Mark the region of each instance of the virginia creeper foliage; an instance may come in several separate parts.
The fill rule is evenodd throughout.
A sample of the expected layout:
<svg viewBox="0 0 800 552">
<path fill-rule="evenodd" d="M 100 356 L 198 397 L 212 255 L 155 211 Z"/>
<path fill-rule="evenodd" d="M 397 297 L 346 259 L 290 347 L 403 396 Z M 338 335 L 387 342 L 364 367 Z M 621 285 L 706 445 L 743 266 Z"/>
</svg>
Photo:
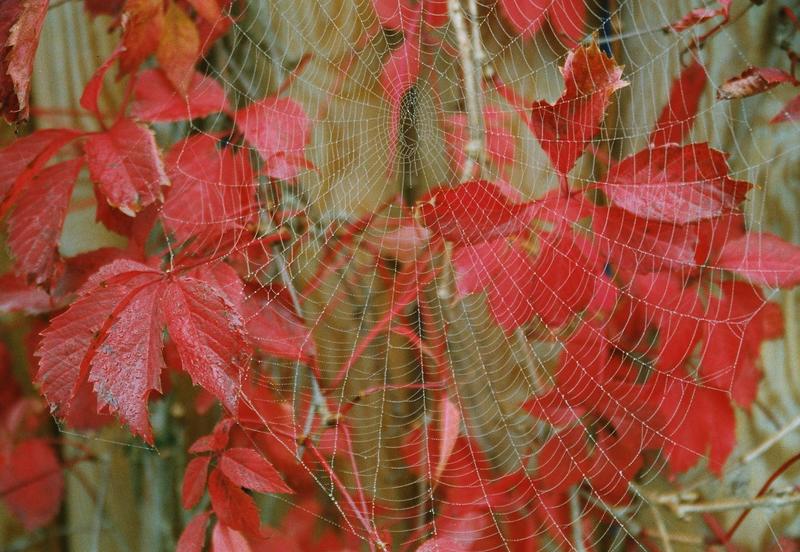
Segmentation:
<svg viewBox="0 0 800 552">
<path fill-rule="evenodd" d="M 301 175 L 316 169 L 306 150 L 318 117 L 283 90 L 262 98 L 234 98 L 203 57 L 236 24 L 234 0 L 85 0 L 86 17 L 109 16 L 120 44 L 87 83 L 79 106 L 97 128 L 38 128 L 0 149 L 0 214 L 12 267 L 0 280 L 0 310 L 34 319 L 28 342 L 34 369 L 17 385 L 5 347 L 0 347 L 0 499 L 28 531 L 55 520 L 64 490 L 63 468 L 94 459 L 80 447 L 47 437 L 48 415 L 81 432 L 119 422 L 150 446 L 160 443 L 149 410 L 186 382 L 197 388 L 188 415 L 216 415 L 214 429 L 191 444 L 180 490 L 182 506 L 193 513 L 176 545 L 181 552 L 212 550 L 373 550 L 598 549 L 588 539 L 592 527 L 610 524 L 608 512 L 638 500 L 631 486 L 643 472 L 665 466 L 670 480 L 699 465 L 720 476 L 737 443 L 735 412 L 752 408 L 762 376 L 759 357 L 762 343 L 783 335 L 782 311 L 767 296 L 766 288 L 790 288 L 800 283 L 800 247 L 746 226 L 742 206 L 752 186 L 731 172 L 728 154 L 707 143 L 689 142 L 701 98 L 727 102 L 798 84 L 791 67 L 753 67 L 711 89 L 702 62 L 693 60 L 677 75 L 645 148 L 619 159 L 597 147 L 610 110 L 632 76 L 590 38 L 590 13 L 584 0 L 499 0 L 489 3 L 520 41 L 551 31 L 568 47 L 560 61 L 563 89 L 555 101 L 524 98 L 496 75 L 480 75 L 487 101 L 481 105 L 485 159 L 499 169 L 445 181 L 410 201 L 399 199 L 349 224 L 319 249 L 332 266 L 338 258 L 366 258 L 391 291 L 393 305 L 345 358 L 339 375 L 320 373 L 312 319 L 303 313 L 302 299 L 323 284 L 325 267 L 298 285 L 288 276 L 283 253 L 319 239 L 310 210 L 295 207 L 288 225 L 281 195 L 298 188 Z M 422 331 L 411 320 L 412 309 L 422 320 L 438 299 L 452 307 L 482 296 L 491 321 L 506 338 L 555 345 L 546 380 L 518 406 L 542 431 L 514 470 L 498 473 L 461 404 L 448 351 L 452 321 Z M 396 333 L 427 362 L 422 382 L 406 386 L 430 392 L 430 413 L 410 426 L 400 448 L 407 470 L 429 487 L 430 515 L 407 514 L 405 533 L 393 526 L 360 478 L 352 442 L 352 406 L 383 385 L 343 401 L 342 380 L 377 335 Z M 405 101 L 421 80 L 432 46 L 459 61 L 446 35 L 449 1 L 372 0 L 375 22 L 395 41 L 379 62 L 376 92 L 386 104 L 390 178 L 400 158 Z M 49 4 L 46 0 L 0 1 L 0 109 L 9 123 L 28 119 L 34 57 Z M 93 187 L 96 219 L 127 242 L 64 258 L 58 248 L 76 185 Z M 521 152 L 511 123 L 515 118 L 545 154 L 559 185 L 537 197 L 526 197 L 504 179 Z M 454 176 L 471 161 L 471 125 L 465 110 L 440 116 Z M 290 401 L 256 365 L 265 359 L 286 363 L 314 380 L 315 394 Z M 706 38 L 730 20 L 730 0 L 691 10 L 669 26 L 672 33 L 714 23 Z M 278 527 L 262 523 L 256 494 L 292 495 Z M 113 79 L 123 79 L 128 93 L 112 112 L 98 98 Z M 797 121 L 800 104 L 797 97 L 776 113 L 773 124 Z M 601 162 L 588 181 L 575 175 L 577 163 L 593 154 Z M 575 531 L 569 502 L 573 496 L 586 504 L 582 531 Z M 189 135 L 167 139 L 157 129 L 192 120 Z M 58 450 L 72 446 L 86 457 L 66 461 Z M 209 119 L 214 131 L 197 131 Z"/>
</svg>

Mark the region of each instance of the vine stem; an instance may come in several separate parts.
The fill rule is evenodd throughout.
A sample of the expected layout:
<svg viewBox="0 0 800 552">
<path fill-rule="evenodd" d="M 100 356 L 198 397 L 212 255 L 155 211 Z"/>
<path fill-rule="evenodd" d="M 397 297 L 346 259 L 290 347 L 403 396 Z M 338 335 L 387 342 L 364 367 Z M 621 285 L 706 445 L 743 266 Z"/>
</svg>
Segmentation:
<svg viewBox="0 0 800 552">
<path fill-rule="evenodd" d="M 483 122 L 483 102 L 481 86 L 482 76 L 482 69 L 485 56 L 481 44 L 479 24 L 477 17 L 477 0 L 468 0 L 470 15 L 470 31 L 468 31 L 463 10 L 459 0 L 448 0 L 448 13 L 455 31 L 464 82 L 465 105 L 468 124 L 468 139 L 465 149 L 467 156 L 461 175 L 461 180 L 467 180 L 472 176 L 476 168 L 483 166 L 484 154 L 485 130 Z"/>
</svg>

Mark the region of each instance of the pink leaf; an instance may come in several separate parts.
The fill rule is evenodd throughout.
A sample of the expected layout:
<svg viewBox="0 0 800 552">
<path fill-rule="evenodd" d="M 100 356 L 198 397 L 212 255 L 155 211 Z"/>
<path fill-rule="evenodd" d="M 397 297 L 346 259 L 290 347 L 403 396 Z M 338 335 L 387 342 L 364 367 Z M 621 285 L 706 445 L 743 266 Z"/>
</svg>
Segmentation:
<svg viewBox="0 0 800 552">
<path fill-rule="evenodd" d="M 193 73 L 186 95 L 182 94 L 175 89 L 161 69 L 150 69 L 142 72 L 137 76 L 134 88 L 134 101 L 132 107 L 132 115 L 137 119 L 150 122 L 172 122 L 205 117 L 215 113 L 228 111 L 229 108 L 224 90 L 217 80 L 197 72 Z"/>
<path fill-rule="evenodd" d="M 288 98 L 278 98 L 268 97 L 254 103 L 236 112 L 235 121 L 248 143 L 256 149 L 264 160 L 268 162 L 275 155 L 280 153 L 292 156 L 303 156 L 310 129 L 308 118 L 300 104 Z"/>
<path fill-rule="evenodd" d="M 800 247 L 787 242 L 775 235 L 768 233 L 751 233 L 726 242 L 717 258 L 712 264 L 717 267 L 732 271 L 756 285 L 762 285 L 774 288 L 786 288 L 793 287 L 800 283 Z"/>
</svg>

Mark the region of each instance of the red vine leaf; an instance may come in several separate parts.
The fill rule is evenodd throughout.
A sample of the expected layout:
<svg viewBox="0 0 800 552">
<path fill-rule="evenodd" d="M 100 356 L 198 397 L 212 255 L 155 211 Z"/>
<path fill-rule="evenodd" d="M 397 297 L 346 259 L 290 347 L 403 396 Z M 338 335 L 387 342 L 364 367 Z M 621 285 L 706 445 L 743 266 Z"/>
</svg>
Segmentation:
<svg viewBox="0 0 800 552">
<path fill-rule="evenodd" d="M 253 549 L 244 534 L 220 522 L 215 525 L 212 534 L 212 544 L 214 552 L 251 552 Z M 270 543 L 270 547 L 274 546 L 274 543 Z"/>
<path fill-rule="evenodd" d="M 671 24 L 669 28 L 676 32 L 680 32 L 718 16 L 722 16 L 724 21 L 728 21 L 732 0 L 718 0 L 716 7 L 696 8 L 692 10 L 676 22 Z"/>
<path fill-rule="evenodd" d="M 202 552 L 203 546 L 205 542 L 205 537 L 206 529 L 210 515 L 210 512 L 203 512 L 194 517 L 185 527 L 177 543 L 176 552 Z"/>
<path fill-rule="evenodd" d="M 586 5 L 585 0 L 500 0 L 499 4 L 506 19 L 511 25 L 515 32 L 524 38 L 531 38 L 543 25 L 546 17 L 548 18 L 554 31 L 561 37 L 564 44 L 569 47 L 573 47 L 583 35 L 586 16 Z"/>
<path fill-rule="evenodd" d="M 781 110 L 770 122 L 772 124 L 789 121 L 795 121 L 800 119 L 800 95 L 787 102 Z"/>
<path fill-rule="evenodd" d="M 771 67 L 751 67 L 739 75 L 728 80 L 720 86 L 717 92 L 717 98 L 721 100 L 727 100 L 743 98 L 762 93 L 782 83 L 787 83 L 798 84 L 795 78 L 789 73 L 783 70 Z"/>
<path fill-rule="evenodd" d="M 562 71 L 565 82 L 565 89 L 560 98 L 552 105 L 542 100 L 533 104 L 528 122 L 529 127 L 550 159 L 553 166 L 561 175 L 570 171 L 589 143 L 599 133 L 612 93 L 628 84 L 621 78 L 623 70 L 594 43 L 587 47 L 581 47 L 569 53 Z"/>
<path fill-rule="evenodd" d="M 164 26 L 164 0 L 126 0 L 122 20 L 123 33 L 122 38 L 122 45 L 126 48 L 120 58 L 120 73 L 125 74 L 134 72 L 148 56 L 155 52 L 161 39 Z"/>
<path fill-rule="evenodd" d="M 64 490 L 64 480 L 59 461 L 52 447 L 43 439 L 29 439 L 18 444 L 7 454 L 0 454 L 0 496 L 7 507 L 28 531 L 32 531 L 50 523 L 59 512 Z"/>
<path fill-rule="evenodd" d="M 102 90 L 105 76 L 115 61 L 120 57 L 124 50 L 122 47 L 118 47 L 103 63 L 95 72 L 85 87 L 82 94 L 79 102 L 82 107 L 96 116 L 100 117 L 100 113 L 98 105 L 99 100 L 99 96 Z"/>
<path fill-rule="evenodd" d="M 235 151 L 233 147 L 219 148 L 216 138 L 203 134 L 197 134 L 175 144 L 166 156 L 165 162 L 167 173 L 172 183 L 161 213 L 161 218 L 165 228 L 181 244 L 192 238 L 196 238 L 191 248 L 196 251 L 218 248 L 226 241 L 235 243 L 247 230 L 247 226 L 257 214 L 257 202 L 255 184 L 255 175 L 246 150 Z"/>
<path fill-rule="evenodd" d="M 217 0 L 188 0 L 189 5 L 203 18 L 210 23 L 216 23 L 222 16 L 222 10 Z"/>
<path fill-rule="evenodd" d="M 114 413 L 135 432 L 152 444 L 153 438 L 147 414 L 147 402 L 151 391 L 161 391 L 160 378 L 164 367 L 162 333 L 165 326 L 180 355 L 182 369 L 188 373 L 194 382 L 213 394 L 230 410 L 235 411 L 240 375 L 244 365 L 244 343 L 243 323 L 233 307 L 215 287 L 188 276 L 173 277 L 134 261 L 119 260 L 103 267 L 88 281 L 71 307 L 51 322 L 36 353 L 40 360 L 38 379 L 48 400 L 59 413 L 68 411 L 79 387 L 86 377 L 93 385 L 100 406 Z"/>
<path fill-rule="evenodd" d="M 749 233 L 725 243 L 716 259 L 712 265 L 729 270 L 745 278 L 753 284 L 767 286 L 775 288 L 789 288 L 800 284 L 800 247 L 790 243 L 770 233 Z"/>
<path fill-rule="evenodd" d="M 86 158 L 91 178 L 98 186 L 108 203 L 130 216 L 162 197 L 161 186 L 169 184 L 153 134 L 149 129 L 129 119 L 120 119 L 112 128 L 107 131 L 90 135 L 85 142 Z"/>
<path fill-rule="evenodd" d="M 268 164 L 274 156 L 281 154 L 291 157 L 303 157 L 305 150 L 305 146 L 309 138 L 310 126 L 308 118 L 300 104 L 288 98 L 280 98 L 268 97 L 254 103 L 236 112 L 234 117 L 237 125 L 249 144 L 254 147 Z"/>
<path fill-rule="evenodd" d="M 683 224 L 722 215 L 733 211 L 744 199 L 750 188 L 750 183 L 732 180 L 728 175 L 729 170 L 725 153 L 709 148 L 707 144 L 692 144 L 683 147 L 671 144 L 661 147 L 643 150 L 613 165 L 601 186 L 614 204 L 642 218 L 678 224 Z"/>
<path fill-rule="evenodd" d="M 201 457 L 193 458 L 186 467 L 183 479 L 181 497 L 183 508 L 188 510 L 197 505 L 205 492 L 209 467 L 211 459 L 210 455 Z"/>
<path fill-rule="evenodd" d="M 49 0 L 1 0 L 0 5 L 0 109 L 7 122 L 13 123 L 28 119 L 29 113 L 28 102 L 35 54 L 38 47 L 40 35 L 49 4 Z"/>
<path fill-rule="evenodd" d="M 19 196 L 14 210 L 8 220 L 8 245 L 16 260 L 15 270 L 37 284 L 43 284 L 51 278 L 58 255 L 58 242 L 64 222 L 73 188 L 83 163 L 83 159 L 79 158 L 54 165 L 45 169 L 34 178 L 24 194 Z"/>
<path fill-rule="evenodd" d="M 293 491 L 285 484 L 277 470 L 261 455 L 253 449 L 243 448 L 232 448 L 225 451 L 222 455 L 219 462 L 219 468 L 231 482 L 242 487 L 261 493 L 292 493 Z"/>
<path fill-rule="evenodd" d="M 246 493 L 228 479 L 218 468 L 210 474 L 208 487 L 213 510 L 217 517 L 219 522 L 233 529 L 252 535 L 260 535 L 260 521 L 257 507 L 252 497 Z"/>
<path fill-rule="evenodd" d="M 684 69 L 672 85 L 668 102 L 664 107 L 649 138 L 651 148 L 672 144 L 681 144 L 688 135 L 697 113 L 701 95 L 707 83 L 708 78 L 705 67 L 696 60 Z"/>
<path fill-rule="evenodd" d="M 439 188 L 423 196 L 417 204 L 417 213 L 423 225 L 447 240 L 459 243 L 477 243 L 490 240 L 496 237 L 525 231 L 529 225 L 534 213 L 531 203 L 516 203 L 503 188 L 494 183 L 482 180 L 473 180 L 452 188 Z"/>
<path fill-rule="evenodd" d="M 161 69 L 148 69 L 137 75 L 134 91 L 134 99 L 131 111 L 132 116 L 137 119 L 150 122 L 173 122 L 206 117 L 214 113 L 225 112 L 229 110 L 227 99 L 224 90 L 217 80 L 197 72 L 193 72 L 186 94 L 179 93 Z"/>
<path fill-rule="evenodd" d="M 200 36 L 194 22 L 177 2 L 170 2 L 164 18 L 163 32 L 156 51 L 157 60 L 168 79 L 182 96 L 187 95 L 195 73 L 194 68 L 200 54 Z"/>
</svg>

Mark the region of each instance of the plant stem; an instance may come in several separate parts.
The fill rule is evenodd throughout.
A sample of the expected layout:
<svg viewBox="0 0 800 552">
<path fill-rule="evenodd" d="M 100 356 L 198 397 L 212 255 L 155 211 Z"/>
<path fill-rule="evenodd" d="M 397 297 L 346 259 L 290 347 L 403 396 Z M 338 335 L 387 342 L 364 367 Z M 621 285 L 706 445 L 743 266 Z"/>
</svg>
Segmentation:
<svg viewBox="0 0 800 552">
<path fill-rule="evenodd" d="M 468 33 L 464 15 L 459 0 L 448 0 L 448 10 L 449 16 L 454 26 L 464 81 L 465 104 L 468 124 L 468 139 L 465 149 L 467 156 L 461 176 L 462 181 L 471 178 L 475 170 L 483 165 L 485 133 L 483 122 L 483 106 L 481 85 L 484 56 L 480 39 L 476 0 L 469 0 L 471 33 Z"/>
</svg>

